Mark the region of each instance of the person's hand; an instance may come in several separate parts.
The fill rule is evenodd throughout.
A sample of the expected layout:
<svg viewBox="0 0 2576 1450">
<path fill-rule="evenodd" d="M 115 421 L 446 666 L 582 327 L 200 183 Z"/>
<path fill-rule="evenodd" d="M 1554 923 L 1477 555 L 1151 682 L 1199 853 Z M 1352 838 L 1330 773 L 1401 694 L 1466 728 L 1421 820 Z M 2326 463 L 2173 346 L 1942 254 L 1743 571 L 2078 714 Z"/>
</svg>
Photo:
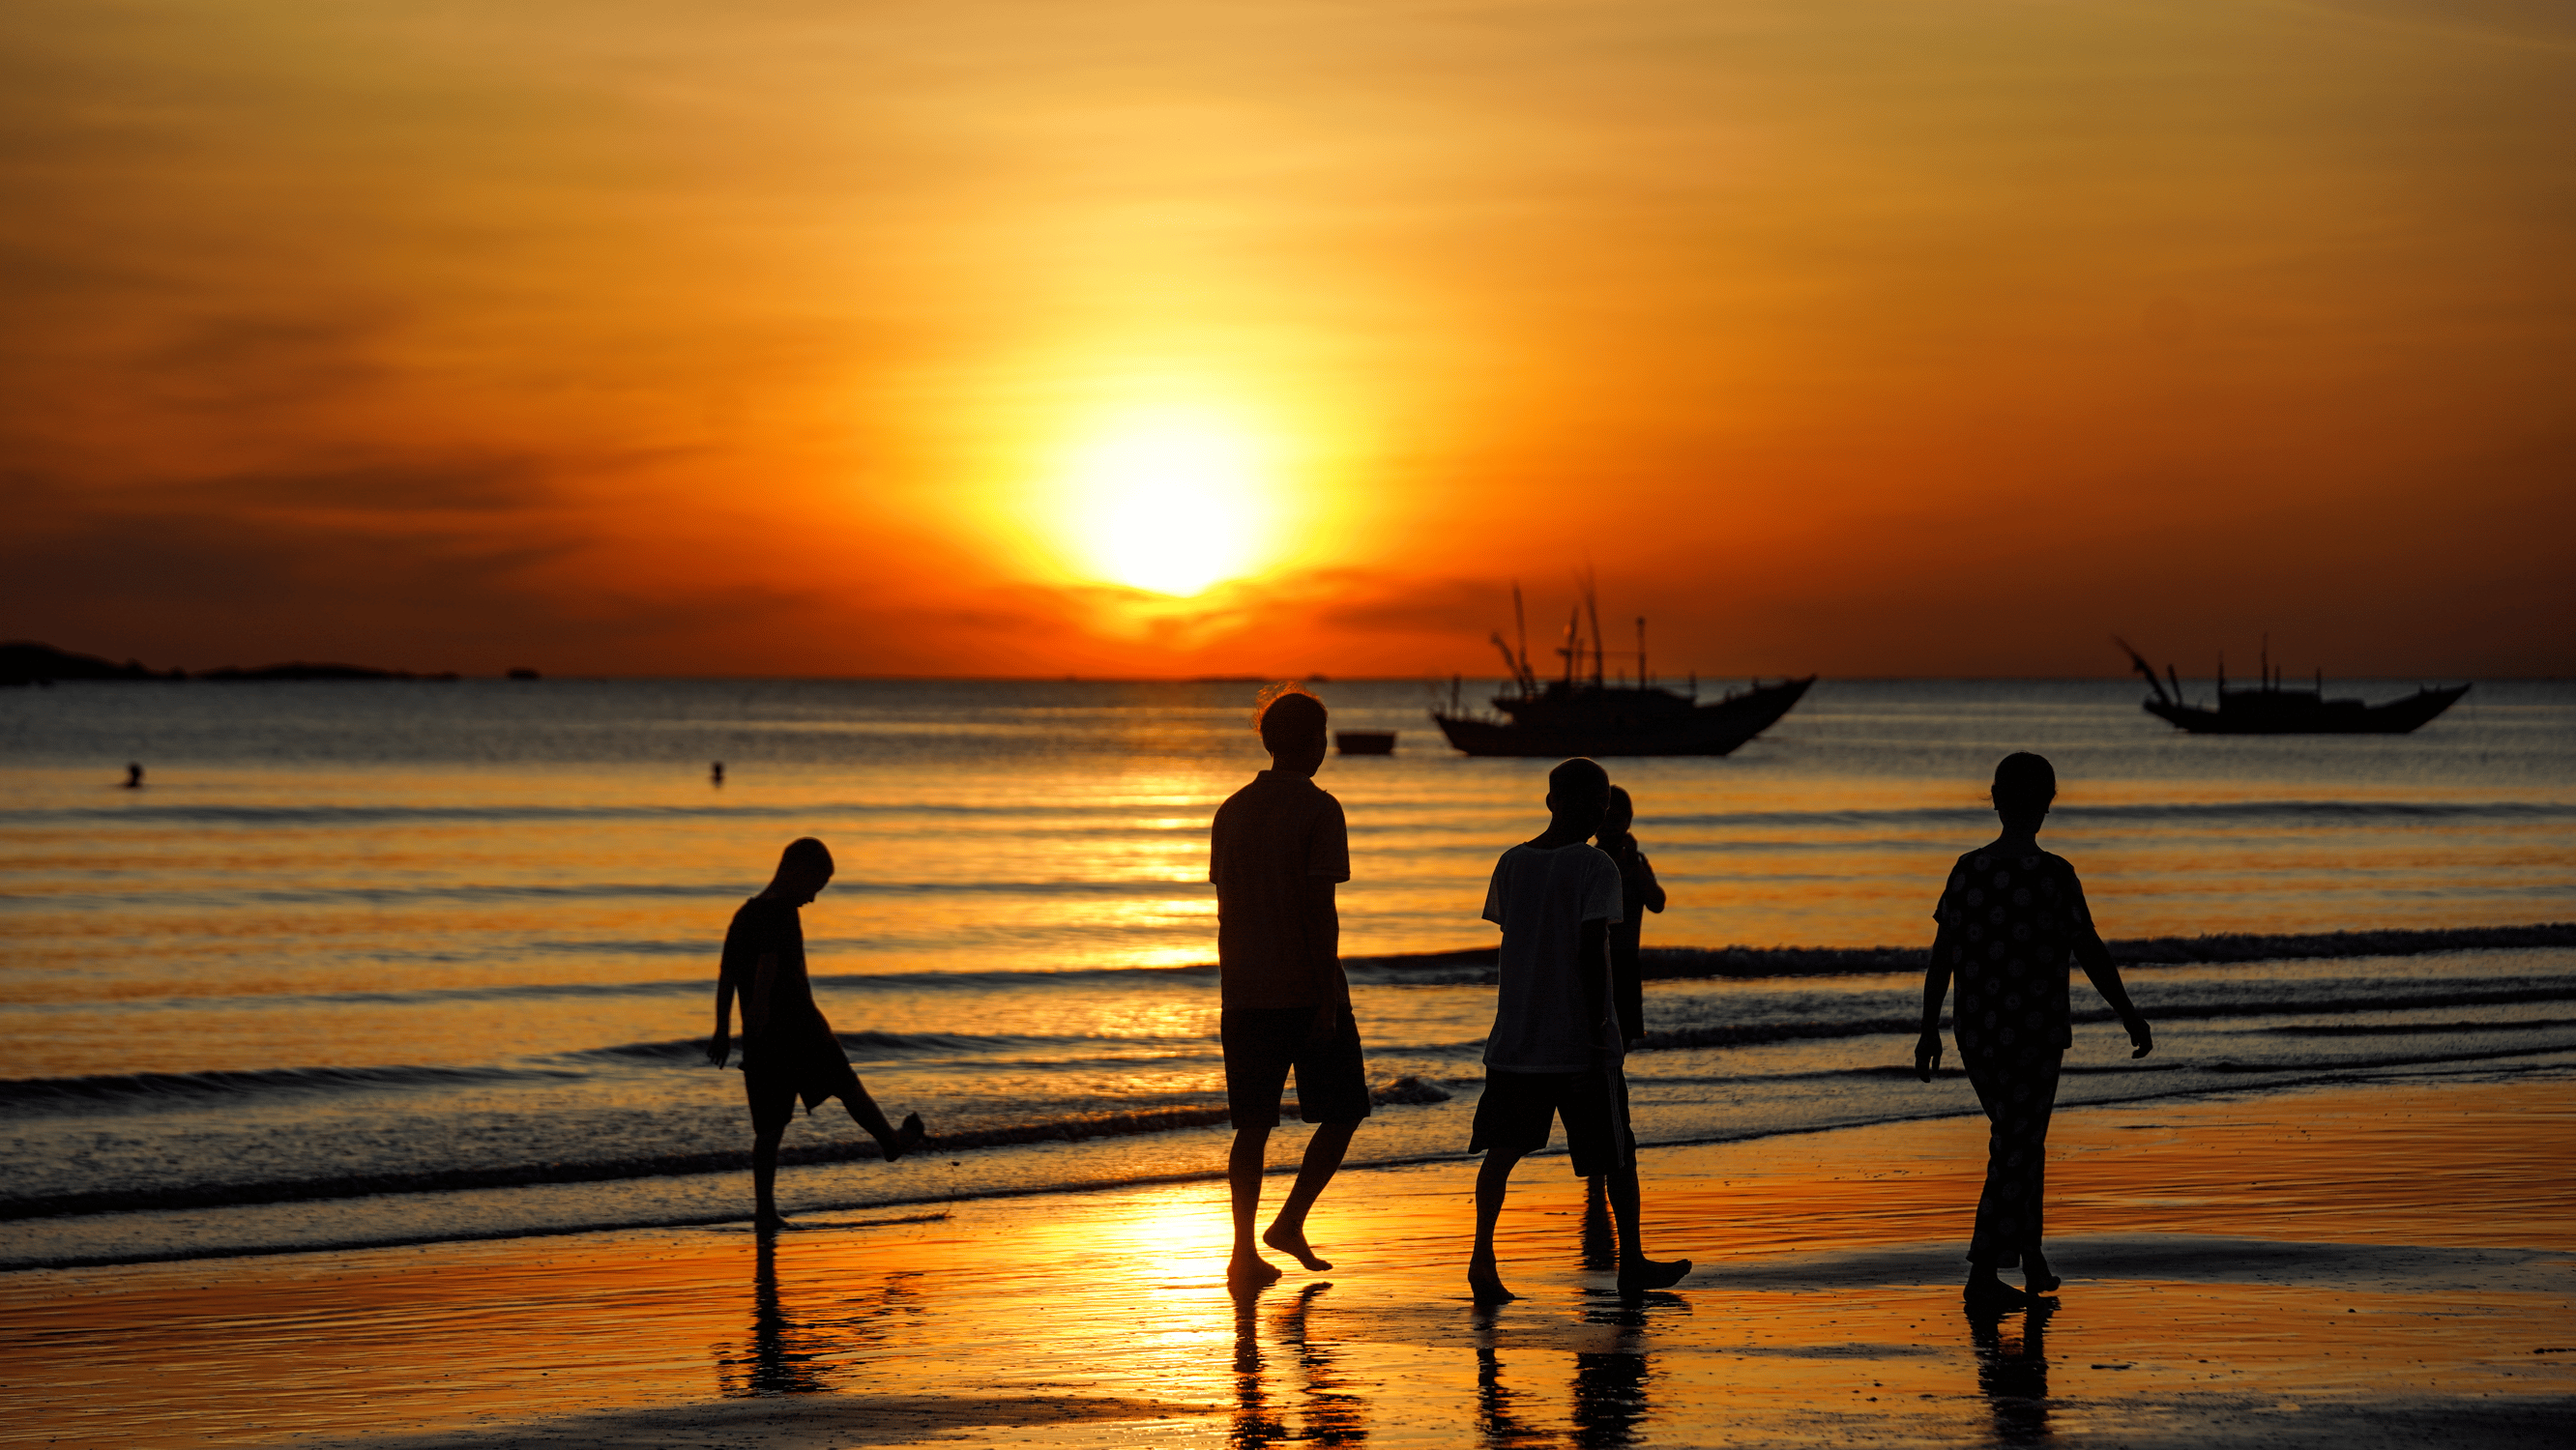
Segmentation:
<svg viewBox="0 0 2576 1450">
<path fill-rule="evenodd" d="M 707 1056 L 712 1065 L 720 1068 L 726 1065 L 730 1052 L 730 1034 L 721 1032 L 712 1037 L 707 1048 Z"/>
<path fill-rule="evenodd" d="M 2125 1025 L 2133 1047 L 2132 1060 L 2140 1059 L 2148 1055 L 2153 1049 L 2152 1033 L 2146 1020 L 2140 1017 L 2132 1019 Z"/>
<path fill-rule="evenodd" d="M 1943 1054 L 1943 1048 L 1937 1029 L 1925 1029 L 1918 1039 L 1915 1051 L 1915 1067 L 1920 1080 L 1927 1083 L 1931 1081 Z"/>
<path fill-rule="evenodd" d="M 1321 1047 L 1329 1044 L 1336 1034 L 1341 1008 L 1338 1004 L 1329 1003 L 1318 1008 L 1310 1023 L 1307 1035 L 1307 1045 L 1311 1047 Z"/>
</svg>

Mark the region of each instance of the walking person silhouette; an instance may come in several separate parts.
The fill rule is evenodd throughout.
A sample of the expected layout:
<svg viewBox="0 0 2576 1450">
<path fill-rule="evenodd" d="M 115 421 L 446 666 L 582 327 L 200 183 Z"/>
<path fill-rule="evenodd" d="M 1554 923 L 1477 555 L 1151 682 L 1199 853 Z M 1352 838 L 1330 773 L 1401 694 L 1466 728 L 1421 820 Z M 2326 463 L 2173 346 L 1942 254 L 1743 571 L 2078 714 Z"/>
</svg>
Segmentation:
<svg viewBox="0 0 2576 1450">
<path fill-rule="evenodd" d="M 744 1084 L 754 1127 L 753 1170 L 757 1228 L 774 1231 L 785 1223 L 774 1202 L 779 1146 L 800 1096 L 809 1112 L 827 1098 L 840 1097 L 853 1119 L 877 1141 L 884 1160 L 890 1163 L 923 1144 L 926 1136 L 919 1114 L 907 1115 L 899 1130 L 890 1124 L 852 1070 L 829 1024 L 811 996 L 798 909 L 812 901 L 834 875 L 834 862 L 822 841 L 800 837 L 785 848 L 771 883 L 736 910 L 724 941 L 715 1001 L 716 1023 L 707 1051 L 710 1061 L 722 1068 L 731 1051 L 730 1018 L 736 993 L 743 997 Z"/>
<path fill-rule="evenodd" d="M 1371 1113 L 1363 1051 L 1338 955 L 1337 883 L 1350 879 L 1347 827 L 1340 803 L 1312 782 L 1326 755 L 1328 712 L 1320 700 L 1291 684 L 1265 689 L 1256 709 L 1255 725 L 1273 765 L 1222 803 L 1212 822 L 1209 877 L 1218 895 L 1221 1002 L 1220 1031 L 1233 1140 L 1227 1164 L 1234 1232 L 1227 1281 L 1236 1288 L 1257 1288 L 1281 1276 L 1260 1254 L 1259 1243 L 1286 1252 L 1312 1272 L 1331 1269 L 1305 1238 L 1306 1215 L 1342 1162 L 1357 1125 Z M 1301 1120 L 1315 1126 L 1294 1185 L 1270 1227 L 1254 1240 L 1268 1137 L 1278 1120 L 1283 1088 L 1294 1068 Z"/>
<path fill-rule="evenodd" d="M 1603 1176 L 1618 1232 L 1618 1289 L 1629 1294 L 1670 1287 L 1689 1272 L 1689 1260 L 1652 1261 L 1642 1252 L 1640 1194 L 1623 1067 L 1625 1042 L 1611 990 L 1608 938 L 1621 913 L 1621 877 L 1614 863 L 1587 840 L 1600 830 L 1612 796 L 1607 774 L 1590 759 L 1575 758 L 1557 765 L 1548 778 L 1549 825 L 1540 835 L 1503 853 L 1490 880 L 1483 916 L 1501 927 L 1496 1014 L 1484 1053 L 1486 1084 L 1475 1110 L 1469 1152 L 1487 1154 L 1476 1181 L 1476 1234 L 1467 1276 L 1478 1302 L 1504 1303 L 1515 1298 L 1499 1278 L 1494 1237 L 1510 1174 L 1521 1158 L 1544 1147 L 1561 1116 L 1574 1172 L 1583 1177 Z"/>
<path fill-rule="evenodd" d="M 1918 1077 L 1929 1083 L 1943 1053 L 1938 1027 L 1944 997 L 1954 979 L 1958 989 L 1952 1026 L 1961 1061 L 1990 1123 L 1989 1162 L 1971 1239 L 1966 1297 L 1972 1306 L 2017 1308 L 2060 1285 L 2042 1253 L 2045 1140 L 2064 1052 L 2071 1044 L 2068 967 L 2070 956 L 2118 1014 L 2133 1044 L 2133 1060 L 2152 1051 L 2151 1029 L 2132 1003 L 2090 916 L 2079 878 L 2070 863 L 2039 848 L 2036 838 L 2057 791 L 2053 767 L 2037 753 L 2009 755 L 1997 765 L 1989 795 L 2002 827 L 1996 841 L 1958 857 L 1936 909 L 1937 934 L 1925 982 L 1921 1033 L 1915 1052 Z M 2020 1266 L 2030 1293 L 2003 1284 L 1996 1270 Z"/>
</svg>

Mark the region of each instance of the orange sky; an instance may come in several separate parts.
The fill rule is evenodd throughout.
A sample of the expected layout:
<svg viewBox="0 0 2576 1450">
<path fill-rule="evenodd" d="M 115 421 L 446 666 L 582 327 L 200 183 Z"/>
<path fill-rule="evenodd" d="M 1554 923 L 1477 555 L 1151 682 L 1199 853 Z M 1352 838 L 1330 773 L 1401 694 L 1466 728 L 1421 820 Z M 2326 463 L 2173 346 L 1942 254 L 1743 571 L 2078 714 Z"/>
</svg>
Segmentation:
<svg viewBox="0 0 2576 1450">
<path fill-rule="evenodd" d="M 2537 0 L 1498 4 L 752 0 L 750 4 L 16 0 L 0 30 L 0 635 L 190 667 L 316 657 L 465 672 L 1134 674 L 1487 672 L 1515 576 L 1549 618 L 1588 561 L 1614 617 L 1649 613 L 1659 671 L 2021 675 L 2117 673 L 2111 631 L 2191 667 L 2251 656 L 2262 630 L 2293 671 L 2433 677 L 2576 673 L 2576 22 Z M 1239 575 L 1182 598 L 1119 583 L 1159 559 Z M 1108 497 L 1167 464 L 1162 493 Z"/>
</svg>

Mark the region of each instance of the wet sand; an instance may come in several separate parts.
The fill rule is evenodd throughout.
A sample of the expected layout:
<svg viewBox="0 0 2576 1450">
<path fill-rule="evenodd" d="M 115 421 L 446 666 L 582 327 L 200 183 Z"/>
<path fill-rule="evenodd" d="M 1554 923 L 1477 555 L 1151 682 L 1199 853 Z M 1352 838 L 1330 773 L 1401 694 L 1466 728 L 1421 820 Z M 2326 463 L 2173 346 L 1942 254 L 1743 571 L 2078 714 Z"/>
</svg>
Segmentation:
<svg viewBox="0 0 2576 1450">
<path fill-rule="evenodd" d="M 1504 1275 L 1523 1301 L 1482 1311 L 1463 1292 L 1472 1163 L 1346 1174 L 1316 1214 L 1314 1238 L 1338 1266 L 1238 1301 L 1218 1281 L 1225 1231 L 1221 1183 L 963 1203 L 946 1211 L 823 1215 L 767 1247 L 744 1228 L 670 1230 L 0 1276 L 0 1445 L 873 1446 L 929 1441 L 1050 1445 L 1635 1444 L 2563 1445 L 2576 1435 L 2576 1096 L 2562 1083 L 2358 1088 L 2064 1111 L 2052 1136 L 2051 1236 L 2063 1286 L 2054 1312 L 1978 1321 L 1961 1310 L 1959 1256 L 1981 1168 L 1982 1120 L 1947 1119 L 1647 1153 L 1649 1249 L 1699 1261 L 1678 1291 L 1622 1302 L 1588 1234 L 1581 1187 L 1557 1156 L 1525 1163 L 1503 1226 Z"/>
</svg>

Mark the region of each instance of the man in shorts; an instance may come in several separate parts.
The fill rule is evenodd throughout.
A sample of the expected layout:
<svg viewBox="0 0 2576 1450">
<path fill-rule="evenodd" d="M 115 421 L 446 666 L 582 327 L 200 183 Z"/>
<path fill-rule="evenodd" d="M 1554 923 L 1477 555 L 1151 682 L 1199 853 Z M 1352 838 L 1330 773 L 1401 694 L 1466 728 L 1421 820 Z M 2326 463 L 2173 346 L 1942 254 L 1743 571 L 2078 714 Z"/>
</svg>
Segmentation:
<svg viewBox="0 0 2576 1450">
<path fill-rule="evenodd" d="M 1629 1126 L 1623 1067 L 1625 1041 L 1614 998 L 1608 950 L 1609 929 L 1622 917 L 1622 878 L 1617 864 L 1588 841 L 1601 827 L 1612 798 L 1608 775 L 1591 759 L 1562 762 L 1549 776 L 1549 826 L 1539 837 L 1505 851 L 1493 872 L 1483 916 L 1502 928 L 1497 1011 L 1484 1056 L 1487 1072 L 1469 1151 L 1487 1153 L 1476 1184 L 1477 1225 L 1468 1278 L 1479 1303 L 1516 1299 L 1499 1278 L 1492 1239 L 1512 1170 L 1522 1156 L 1546 1147 L 1555 1119 L 1562 1116 L 1575 1174 L 1605 1177 L 1618 1232 L 1620 1292 L 1629 1294 L 1667 1287 L 1689 1273 L 1689 1260 L 1651 1261 L 1642 1252 L 1635 1142 Z"/>
<path fill-rule="evenodd" d="M 1254 1234 L 1268 1138 L 1277 1121 L 1287 1074 L 1295 1071 L 1301 1121 L 1316 1125 L 1293 1188 L 1260 1241 L 1320 1273 L 1333 1267 L 1314 1253 L 1304 1233 L 1307 1214 L 1340 1165 L 1356 1127 L 1371 1112 L 1362 1049 L 1339 959 L 1335 884 L 1350 879 L 1346 825 L 1339 802 L 1312 782 L 1327 748 L 1327 712 L 1319 699 L 1288 684 L 1264 691 L 1254 721 L 1273 764 L 1219 807 L 1212 826 L 1210 877 L 1218 899 L 1222 1042 L 1230 1113 L 1235 1132 L 1228 1163 L 1234 1236 L 1227 1281 L 1233 1286 L 1258 1288 L 1281 1275 L 1260 1253 Z"/>
<path fill-rule="evenodd" d="M 829 1098 L 840 1097 L 854 1121 L 877 1141 L 883 1160 L 891 1162 L 925 1142 L 925 1131 L 918 1113 L 906 1116 L 899 1130 L 890 1124 L 856 1076 L 810 991 L 799 913 L 832 878 L 835 863 L 818 839 L 802 838 L 788 843 L 770 885 L 736 910 L 723 944 L 709 1059 L 720 1068 L 731 1054 L 730 1017 L 735 995 L 743 997 L 744 1082 L 754 1129 L 753 1171 L 757 1227 L 765 1231 L 784 1226 L 774 1193 L 779 1148 L 800 1096 L 808 1111 Z"/>
</svg>

